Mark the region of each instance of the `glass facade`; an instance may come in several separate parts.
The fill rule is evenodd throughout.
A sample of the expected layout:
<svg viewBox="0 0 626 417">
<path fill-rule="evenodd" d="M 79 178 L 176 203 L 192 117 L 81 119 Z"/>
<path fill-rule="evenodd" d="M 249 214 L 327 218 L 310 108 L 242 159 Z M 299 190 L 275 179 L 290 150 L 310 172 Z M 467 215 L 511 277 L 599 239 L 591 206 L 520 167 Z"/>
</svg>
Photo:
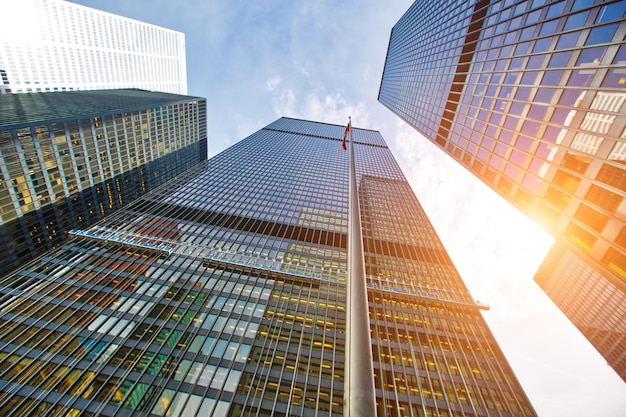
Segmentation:
<svg viewBox="0 0 626 417">
<path fill-rule="evenodd" d="M 20 0 L 2 8 L 4 23 L 0 27 L 0 93 L 15 93 L 123 88 L 137 88 L 181 94 L 187 94 L 185 37 L 183 33 L 94 9 L 63 0 Z M 29 31 L 24 31 L 24 25 L 28 25 Z"/>
<path fill-rule="evenodd" d="M 595 347 L 602 352 L 608 363 L 625 382 L 626 380 L 626 324 L 624 320 L 626 316 L 626 294 L 603 278 L 595 271 L 587 265 L 581 262 L 559 243 L 555 243 L 538 270 L 534 279 L 547 294 Z"/>
<path fill-rule="evenodd" d="M 448 1 L 432 3 L 417 1 L 393 28 L 379 95 L 380 101 L 519 208 L 563 240 L 578 256 L 626 287 L 626 248 L 617 237 L 626 233 L 626 169 L 626 112 L 626 45 L 624 41 L 626 2 L 572 1 Z"/>
<path fill-rule="evenodd" d="M 0 414 L 9 416 L 44 415 L 165 416 L 340 416 L 343 412 L 346 265 L 347 261 L 348 153 L 340 149 L 344 126 L 282 118 L 119 210 L 92 227 L 72 230 L 72 240 L 0 281 Z M 480 310 L 489 308 L 472 299 L 379 132 L 353 128 L 364 241 L 378 416 L 535 416 L 534 411 L 482 317 Z"/>
<path fill-rule="evenodd" d="M 206 106 L 205 99 L 137 90 L 100 90 L 74 92 L 11 94 L 0 95 L 0 107 L 4 110 L 0 116 L 0 248 L 5 257 L 0 268 L 1 276 L 25 262 L 62 243 L 71 229 L 89 226 L 120 207 L 198 163 L 206 159 Z"/>
<path fill-rule="evenodd" d="M 581 263 L 587 264 L 622 292 L 626 293 L 626 44 L 626 1 L 568 0 L 564 1 L 526 0 L 447 0 L 435 2 L 416 1 L 393 28 L 379 94 L 379 101 L 416 129 L 523 212 L 546 228 Z"/>
</svg>

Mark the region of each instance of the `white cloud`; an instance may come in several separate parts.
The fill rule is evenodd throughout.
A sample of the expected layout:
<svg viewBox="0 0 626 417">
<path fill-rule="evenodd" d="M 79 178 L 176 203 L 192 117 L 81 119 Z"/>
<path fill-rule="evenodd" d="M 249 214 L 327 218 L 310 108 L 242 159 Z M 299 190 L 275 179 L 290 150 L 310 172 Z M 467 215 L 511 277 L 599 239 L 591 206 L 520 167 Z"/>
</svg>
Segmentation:
<svg viewBox="0 0 626 417">
<path fill-rule="evenodd" d="M 280 92 L 275 91 L 275 95 L 272 99 L 272 107 L 275 115 L 279 117 L 285 116 L 290 117 L 298 117 L 295 109 L 296 103 L 296 97 L 295 92 L 291 89 L 287 89 Z"/>
<path fill-rule="evenodd" d="M 275 90 L 281 83 L 282 79 L 278 76 L 274 76 L 267 79 L 266 83 L 268 91 L 271 92 Z"/>
<path fill-rule="evenodd" d="M 371 68 L 369 64 L 365 66 L 362 73 L 362 77 L 363 81 L 365 81 L 369 80 L 370 76 Z"/>
<path fill-rule="evenodd" d="M 274 95 L 272 99 L 274 113 L 279 117 L 283 116 L 299 118 L 327 123 L 342 124 L 347 123 L 348 117 L 352 117 L 353 123 L 356 127 L 370 128 L 370 114 L 365 103 L 361 101 L 357 103 L 352 103 L 345 99 L 341 93 L 322 94 L 314 93 L 310 93 L 302 100 L 298 100 L 295 92 L 291 89 L 281 90 L 277 89 L 273 91 Z"/>
<path fill-rule="evenodd" d="M 339 93 L 328 94 L 323 97 L 315 93 L 312 93 L 307 96 L 302 109 L 302 116 L 307 119 L 323 121 L 329 123 L 346 124 L 348 117 L 352 117 L 354 126 L 369 126 L 369 113 L 364 102 L 360 102 L 355 104 L 349 102 Z"/>
</svg>

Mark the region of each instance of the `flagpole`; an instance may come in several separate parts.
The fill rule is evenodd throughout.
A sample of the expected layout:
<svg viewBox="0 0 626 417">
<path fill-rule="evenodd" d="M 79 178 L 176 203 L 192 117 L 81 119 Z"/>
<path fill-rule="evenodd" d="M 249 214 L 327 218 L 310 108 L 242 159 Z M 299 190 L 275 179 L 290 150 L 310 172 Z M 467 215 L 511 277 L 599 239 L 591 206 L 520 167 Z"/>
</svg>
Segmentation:
<svg viewBox="0 0 626 417">
<path fill-rule="evenodd" d="M 350 119 L 348 126 L 350 144 L 349 155 L 350 177 L 349 189 L 348 262 L 348 270 L 346 299 L 346 349 L 344 395 L 344 416 L 351 417 L 376 416 L 376 398 L 375 394 L 372 349 L 366 282 L 362 232 L 355 159 L 353 133 Z"/>
</svg>

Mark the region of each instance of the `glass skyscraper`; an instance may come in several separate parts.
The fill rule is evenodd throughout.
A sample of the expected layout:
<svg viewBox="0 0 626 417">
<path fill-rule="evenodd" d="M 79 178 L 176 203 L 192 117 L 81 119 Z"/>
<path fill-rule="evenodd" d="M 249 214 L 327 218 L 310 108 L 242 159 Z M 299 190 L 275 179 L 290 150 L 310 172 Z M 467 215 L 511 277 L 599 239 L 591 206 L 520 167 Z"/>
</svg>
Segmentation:
<svg viewBox="0 0 626 417">
<path fill-rule="evenodd" d="M 619 291 L 626 293 L 626 44 L 624 40 L 626 1 L 450 0 L 431 2 L 417 0 L 392 29 L 378 100 L 514 205 L 549 231 L 578 264 L 587 264 Z M 582 292 L 577 295 L 583 298 L 593 296 Z"/>
<path fill-rule="evenodd" d="M 7 91 L 12 93 L 123 88 L 137 88 L 181 94 L 187 94 L 185 35 L 176 31 L 105 12 L 63 0 L 7 0 L 2 3 L 3 23 L 0 27 L 0 94 Z"/>
<path fill-rule="evenodd" d="M 624 381 L 626 381 L 626 323 L 623 318 L 626 317 L 626 294 L 587 265 L 581 262 L 561 245 L 555 243 L 538 270 L 534 278 L 537 283 L 584 335 L 604 356 L 609 364 Z"/>
<path fill-rule="evenodd" d="M 100 90 L 88 91 L 11 94 L 0 95 L 0 230 L 0 251 L 3 255 L 0 271 L 2 275 L 65 241 L 70 229 L 88 227 L 125 204 L 206 159 L 206 100 L 201 98 L 136 90 Z"/>
<path fill-rule="evenodd" d="M 343 412 L 346 271 L 348 214 L 348 155 L 340 145 L 345 126 L 281 118 L 226 150 L 113 213 L 93 227 L 71 230 L 72 239 L 62 247 L 51 251 L 0 282 L 0 414 L 7 416 L 257 416 L 340 416 Z M 363 235 L 378 416 L 534 416 L 534 411 L 480 313 L 489 307 L 472 299 L 379 132 L 353 128 Z"/>
</svg>

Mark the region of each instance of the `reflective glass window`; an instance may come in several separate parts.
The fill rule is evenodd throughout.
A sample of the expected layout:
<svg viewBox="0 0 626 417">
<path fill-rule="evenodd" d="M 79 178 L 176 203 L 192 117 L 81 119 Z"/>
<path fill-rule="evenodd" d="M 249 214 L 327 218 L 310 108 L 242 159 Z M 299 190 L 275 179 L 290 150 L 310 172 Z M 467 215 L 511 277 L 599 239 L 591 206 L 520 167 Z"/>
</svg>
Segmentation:
<svg viewBox="0 0 626 417">
<path fill-rule="evenodd" d="M 559 52 L 561 53 L 556 53 L 552 54 L 552 55 L 549 62 L 548 67 L 553 68 L 562 67 L 566 67 L 568 63 L 569 59 L 571 55 L 571 52 Z"/>
<path fill-rule="evenodd" d="M 571 33 L 560 35 L 555 48 L 557 50 L 573 48 L 575 47 L 580 34 L 580 32 Z"/>
<path fill-rule="evenodd" d="M 518 174 L 519 174 L 520 170 L 518 167 L 512 164 L 506 164 L 505 171 L 504 169 L 504 174 L 508 177 L 512 179 L 516 179 Z"/>
<path fill-rule="evenodd" d="M 613 60 L 613 64 L 621 64 L 626 63 L 626 45 L 621 45 L 614 59 Z"/>
<path fill-rule="evenodd" d="M 607 49 L 606 47 L 597 47 L 595 48 L 583 49 L 580 53 L 579 57 L 576 64 L 577 66 L 588 65 L 599 65 Z"/>
<path fill-rule="evenodd" d="M 543 67 L 543 63 L 545 56 L 546 55 L 539 55 L 537 56 L 533 56 L 528 59 L 528 62 L 526 68 L 529 69 L 539 69 Z"/>
<path fill-rule="evenodd" d="M 528 113 L 528 117 L 537 120 L 543 120 L 546 113 L 547 108 L 546 106 L 538 105 L 531 105 L 531 106 Z"/>
<path fill-rule="evenodd" d="M 550 103 L 553 97 L 556 90 L 551 88 L 539 88 L 536 93 L 534 101 L 537 102 L 546 103 Z"/>
<path fill-rule="evenodd" d="M 526 87 L 518 87 L 517 91 L 515 96 L 516 100 L 524 100 L 522 101 L 528 100 L 529 94 L 530 96 L 531 89 Z"/>
<path fill-rule="evenodd" d="M 590 12 L 586 11 L 568 16 L 565 24 L 563 29 L 565 31 L 574 29 L 581 28 L 585 25 L 585 22 Z"/>
<path fill-rule="evenodd" d="M 541 185 L 541 181 L 537 178 L 532 175 L 527 173 L 524 177 L 523 183 L 524 187 L 534 192 L 538 192 Z"/>
<path fill-rule="evenodd" d="M 538 22 L 540 18 L 541 12 L 541 10 L 537 10 L 533 12 L 532 12 L 527 15 L 526 22 L 527 25 L 533 24 Z"/>
<path fill-rule="evenodd" d="M 524 111 L 527 105 L 525 103 L 513 102 L 510 107 L 508 113 L 514 115 L 521 115 Z"/>
<path fill-rule="evenodd" d="M 590 188 L 585 197 L 586 200 L 602 208 L 608 212 L 615 213 L 618 208 L 624 200 L 624 196 L 616 192 L 611 191 L 605 188 L 592 184 Z"/>
<path fill-rule="evenodd" d="M 561 1 L 561 2 L 554 4 L 549 7 L 545 17 L 546 19 L 550 19 L 558 17 L 562 15 L 564 10 L 565 5 L 566 1 Z"/>
<path fill-rule="evenodd" d="M 547 160 L 549 155 L 552 148 L 552 146 L 547 144 L 543 142 L 540 142 L 537 147 L 535 151 L 535 156 L 543 159 Z"/>
<path fill-rule="evenodd" d="M 590 85 L 593 78 L 595 76 L 596 70 L 576 70 L 572 72 L 572 73 L 568 81 L 567 85 L 571 86 L 580 87 L 587 87 Z"/>
<path fill-rule="evenodd" d="M 531 39 L 534 37 L 534 33 L 535 27 L 528 27 L 520 31 L 519 41 L 526 41 Z"/>
<path fill-rule="evenodd" d="M 516 164 L 520 166 L 523 166 L 524 162 L 525 162 L 526 156 L 525 154 L 521 152 L 516 150 L 512 150 L 509 159 L 510 160 Z"/>
<path fill-rule="evenodd" d="M 520 135 L 517 139 L 515 144 L 515 148 L 520 149 L 525 151 L 529 151 L 532 145 L 533 141 L 533 139 L 529 137 Z"/>
<path fill-rule="evenodd" d="M 517 56 L 526 54 L 527 53 L 528 53 L 530 46 L 530 42 L 524 42 L 519 44 L 518 44 L 515 49 L 514 55 L 518 55 Z"/>
<path fill-rule="evenodd" d="M 511 116 L 507 116 L 505 120 L 504 127 L 508 128 L 512 130 L 516 129 L 517 123 L 519 119 L 516 117 Z"/>
<path fill-rule="evenodd" d="M 558 170 L 554 177 L 553 182 L 568 191 L 573 193 L 577 188 L 580 182 L 580 178 L 574 175 L 568 173 L 562 170 Z"/>
<path fill-rule="evenodd" d="M 545 72 L 541 82 L 542 85 L 546 85 L 555 86 L 559 84 L 562 74 L 563 76 L 563 71 L 558 70 L 560 71 L 547 71 Z"/>
<path fill-rule="evenodd" d="M 594 230 L 599 233 L 601 233 L 609 219 L 607 215 L 603 214 L 596 210 L 584 204 L 580 204 L 573 216 Z"/>
<path fill-rule="evenodd" d="M 572 11 L 576 11 L 581 9 L 586 8 L 592 5 L 593 5 L 594 1 L 592 0 L 575 0 L 574 3 L 574 5 L 572 7 Z"/>
<path fill-rule="evenodd" d="M 626 88 L 626 70 L 622 69 L 610 69 L 604 79 L 602 83 L 602 87 L 619 88 Z"/>
<path fill-rule="evenodd" d="M 540 33 L 539 31 L 539 36 L 544 36 L 553 34 L 556 30 L 557 24 L 558 24 L 558 20 L 553 20 L 543 23 L 541 26 Z"/>
<path fill-rule="evenodd" d="M 548 51 L 552 39 L 553 38 L 549 37 L 548 38 L 540 39 L 536 41 L 532 51 L 534 53 L 539 53 Z"/>
<path fill-rule="evenodd" d="M 608 43 L 612 40 L 616 30 L 618 26 L 617 24 L 611 24 L 591 29 L 587 39 L 584 45 L 591 45 L 603 43 Z"/>
<path fill-rule="evenodd" d="M 596 19 L 596 23 L 602 23 L 614 20 L 619 20 L 623 18 L 626 13 L 626 2 L 621 1 L 602 7 Z"/>
<path fill-rule="evenodd" d="M 492 155 L 489 163 L 491 166 L 497 170 L 500 170 L 500 168 L 502 165 L 503 160 L 494 155 Z"/>
<path fill-rule="evenodd" d="M 523 76 L 522 74 L 522 79 L 520 82 L 521 84 L 530 85 L 534 85 L 537 78 L 538 73 L 533 71 L 528 71 L 530 72 L 525 72 Z"/>
<path fill-rule="evenodd" d="M 554 109 L 552 116 L 550 120 L 552 123 L 561 124 L 561 125 L 565 124 L 566 119 L 570 112 L 570 110 L 563 108 L 558 107 Z"/>
<path fill-rule="evenodd" d="M 581 90 L 568 89 L 564 89 L 559 100 L 559 104 L 567 106 L 576 106 L 580 103 L 577 102 L 583 98 L 585 93 Z"/>
</svg>

